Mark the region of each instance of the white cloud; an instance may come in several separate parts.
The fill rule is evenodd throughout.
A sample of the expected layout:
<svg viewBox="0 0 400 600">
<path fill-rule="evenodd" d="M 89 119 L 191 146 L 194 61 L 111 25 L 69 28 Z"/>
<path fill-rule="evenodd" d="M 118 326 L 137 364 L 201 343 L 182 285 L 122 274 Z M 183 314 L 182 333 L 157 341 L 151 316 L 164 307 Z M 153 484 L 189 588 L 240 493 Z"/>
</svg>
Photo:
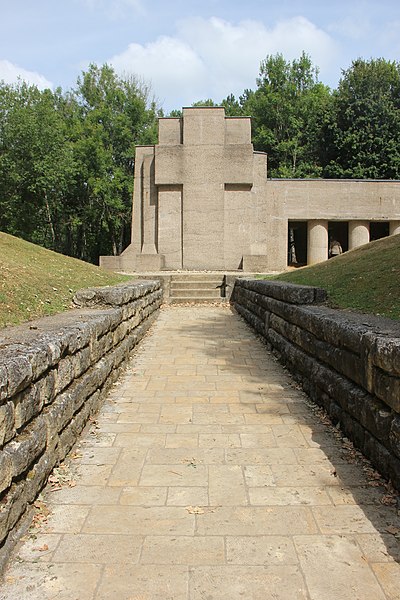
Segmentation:
<svg viewBox="0 0 400 600">
<path fill-rule="evenodd" d="M 27 70 L 14 64 L 7 60 L 0 60 L 0 81 L 4 81 L 7 84 L 17 83 L 18 79 L 23 80 L 32 85 L 36 85 L 40 89 L 53 88 L 53 84 L 42 75 L 36 72 Z"/>
<path fill-rule="evenodd" d="M 154 93 L 168 108 L 178 108 L 200 99 L 211 98 L 218 101 L 230 93 L 238 95 L 246 88 L 254 88 L 260 62 L 269 54 L 281 53 L 289 60 L 299 57 L 303 50 L 311 55 L 313 62 L 321 68 L 321 74 L 331 67 L 336 55 L 335 45 L 331 37 L 304 17 L 296 17 L 285 21 L 281 21 L 269 28 L 259 21 L 244 21 L 236 24 L 214 17 L 209 19 L 199 18 L 191 18 L 179 21 L 175 37 L 163 36 L 150 43 L 144 45 L 133 43 L 122 53 L 113 57 L 108 61 L 120 72 L 133 73 L 152 83 Z"/>
<path fill-rule="evenodd" d="M 202 94 L 207 77 L 206 66 L 195 51 L 186 43 L 176 38 L 162 36 L 154 42 L 144 45 L 132 43 L 123 53 L 113 57 L 109 61 L 119 73 L 132 73 L 151 83 L 153 92 L 161 102 L 170 103 L 170 98 L 197 98 Z"/>
</svg>

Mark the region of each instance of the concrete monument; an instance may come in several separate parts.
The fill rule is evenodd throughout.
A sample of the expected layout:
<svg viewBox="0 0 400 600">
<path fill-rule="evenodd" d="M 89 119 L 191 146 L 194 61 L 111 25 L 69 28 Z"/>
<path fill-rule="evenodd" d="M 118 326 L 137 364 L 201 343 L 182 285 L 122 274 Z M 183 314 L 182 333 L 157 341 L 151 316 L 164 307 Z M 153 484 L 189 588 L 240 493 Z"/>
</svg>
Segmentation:
<svg viewBox="0 0 400 600">
<path fill-rule="evenodd" d="M 368 242 L 371 238 L 400 233 L 400 181 L 268 179 L 267 174 L 267 155 L 253 150 L 251 142 L 251 123 L 249 117 L 226 117 L 223 107 L 184 108 L 182 118 L 160 118 L 159 123 L 159 143 L 154 146 L 138 146 L 136 150 L 131 244 L 119 257 L 100 257 L 100 264 L 106 268 L 131 272 L 143 272 L 167 270 L 202 270 L 262 272 L 283 271 L 288 264 L 311 264 L 328 259 L 329 244 L 335 240 L 346 250 Z"/>
</svg>

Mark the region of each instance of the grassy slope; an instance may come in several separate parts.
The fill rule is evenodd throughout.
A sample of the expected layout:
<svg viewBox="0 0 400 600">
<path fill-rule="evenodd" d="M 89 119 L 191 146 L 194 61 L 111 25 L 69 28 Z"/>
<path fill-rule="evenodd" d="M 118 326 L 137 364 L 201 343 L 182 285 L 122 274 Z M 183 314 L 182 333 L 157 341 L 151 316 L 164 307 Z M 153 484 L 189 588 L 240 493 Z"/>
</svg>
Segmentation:
<svg viewBox="0 0 400 600">
<path fill-rule="evenodd" d="M 375 241 L 318 265 L 299 269 L 273 277 L 281 280 L 322 287 L 328 291 L 330 304 L 336 307 L 346 308 L 357 311 L 376 314 L 394 319 L 400 319 L 400 234 Z"/>
<path fill-rule="evenodd" d="M 51 251 L 17 238 L 0 232 L 0 327 L 12 324 L 16 324 L 36 318 L 65 310 L 70 307 L 72 297 L 76 290 L 87 287 L 112 285 L 128 279 L 128 277 L 107 272 L 95 266 Z"/>
</svg>

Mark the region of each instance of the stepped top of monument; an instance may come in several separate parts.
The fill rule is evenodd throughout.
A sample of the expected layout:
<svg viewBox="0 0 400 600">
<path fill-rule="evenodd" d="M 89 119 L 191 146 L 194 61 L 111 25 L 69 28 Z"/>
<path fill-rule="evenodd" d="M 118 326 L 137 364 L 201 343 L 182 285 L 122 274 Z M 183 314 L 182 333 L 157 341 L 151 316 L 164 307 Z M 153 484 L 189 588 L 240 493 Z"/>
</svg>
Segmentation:
<svg viewBox="0 0 400 600">
<path fill-rule="evenodd" d="M 181 117 L 163 117 L 159 119 L 159 140 L 158 145 L 228 145 L 236 145 L 251 144 L 251 117 L 226 117 L 225 107 L 206 107 L 183 107 Z"/>
</svg>

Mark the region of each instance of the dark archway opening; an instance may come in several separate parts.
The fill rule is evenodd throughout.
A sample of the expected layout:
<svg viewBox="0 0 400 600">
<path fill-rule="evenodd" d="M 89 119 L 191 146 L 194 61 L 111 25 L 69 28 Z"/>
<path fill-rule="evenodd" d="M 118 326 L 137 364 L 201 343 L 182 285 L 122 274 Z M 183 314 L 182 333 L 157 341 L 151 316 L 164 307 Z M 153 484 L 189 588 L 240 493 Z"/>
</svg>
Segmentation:
<svg viewBox="0 0 400 600">
<path fill-rule="evenodd" d="M 288 226 L 288 266 L 293 266 L 297 267 L 307 265 L 307 221 L 289 221 Z"/>
<path fill-rule="evenodd" d="M 370 241 L 373 241 L 385 237 L 389 236 L 389 222 L 370 222 Z"/>
<path fill-rule="evenodd" d="M 328 225 L 328 236 L 329 240 L 328 244 L 330 258 L 332 255 L 330 251 L 333 245 L 338 244 L 342 251 L 342 252 L 346 252 L 348 249 L 348 237 L 349 239 L 348 230 L 348 222 L 338 221 L 331 221 Z"/>
</svg>

